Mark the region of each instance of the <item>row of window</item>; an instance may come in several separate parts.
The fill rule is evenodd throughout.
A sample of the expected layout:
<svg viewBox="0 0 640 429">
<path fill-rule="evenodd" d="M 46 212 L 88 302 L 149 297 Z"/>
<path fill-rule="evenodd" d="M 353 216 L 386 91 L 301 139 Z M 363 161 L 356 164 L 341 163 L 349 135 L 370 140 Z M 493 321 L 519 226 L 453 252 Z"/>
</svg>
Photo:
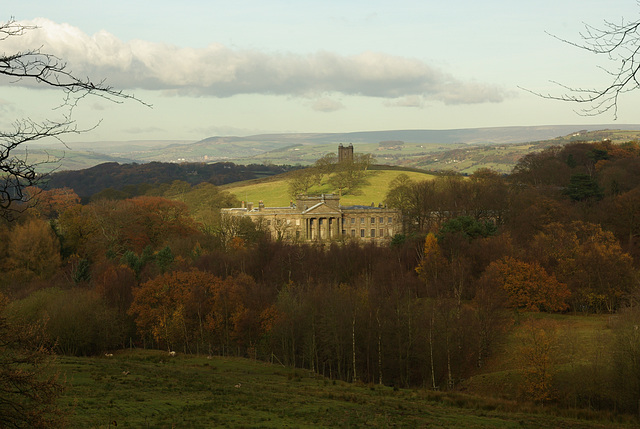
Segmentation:
<svg viewBox="0 0 640 429">
<path fill-rule="evenodd" d="M 291 219 L 276 219 L 274 224 L 279 225 L 286 221 L 287 224 L 291 224 Z M 384 224 L 384 217 L 378 217 L 377 222 L 380 224 Z M 370 224 L 376 224 L 376 217 L 370 217 Z M 393 224 L 393 217 L 387 217 L 387 224 Z M 301 223 L 300 219 L 295 219 L 295 225 L 299 227 Z M 365 224 L 365 217 L 360 217 L 360 224 Z M 352 225 L 356 223 L 356 218 L 350 218 L 350 222 Z M 271 226 L 271 220 L 267 220 L 267 225 Z"/>
<path fill-rule="evenodd" d="M 385 217 L 380 217 L 378 219 L 377 217 L 377 222 L 380 224 L 384 224 Z M 387 221 L 388 225 L 393 223 L 393 217 L 389 217 L 388 216 Z M 376 217 L 371 217 L 370 220 L 370 224 L 374 224 L 376 223 Z M 356 222 L 356 218 L 350 218 L 350 222 L 351 224 L 355 224 Z M 365 217 L 360 217 L 360 223 L 363 224 L 365 223 Z"/>
<path fill-rule="evenodd" d="M 385 228 L 380 228 L 378 231 L 378 237 L 382 238 L 386 236 L 387 238 L 389 235 L 388 230 L 384 229 Z M 374 238 L 376 237 L 376 229 L 372 229 L 371 228 L 369 237 Z M 365 238 L 365 229 L 360 229 L 360 236 L 361 238 Z M 356 229 L 351 229 L 350 234 L 351 236 L 355 238 L 356 236 Z"/>
</svg>

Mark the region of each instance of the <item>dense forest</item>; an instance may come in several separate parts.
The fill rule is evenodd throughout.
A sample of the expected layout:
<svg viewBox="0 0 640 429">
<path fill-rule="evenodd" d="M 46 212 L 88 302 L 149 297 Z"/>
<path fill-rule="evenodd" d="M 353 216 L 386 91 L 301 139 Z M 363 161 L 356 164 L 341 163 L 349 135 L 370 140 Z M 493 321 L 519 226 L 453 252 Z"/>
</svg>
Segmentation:
<svg viewBox="0 0 640 429">
<path fill-rule="evenodd" d="M 204 183 L 209 183 L 217 186 L 234 182 L 248 180 L 283 173 L 290 170 L 290 166 L 264 165 L 260 164 L 238 165 L 231 162 L 201 163 L 173 163 L 153 162 L 141 164 L 121 164 L 114 162 L 108 162 L 87 169 L 55 172 L 48 176 L 46 185 L 47 189 L 64 188 L 71 188 L 84 201 L 99 193 L 112 199 L 123 199 L 145 194 L 153 187 L 162 184 L 169 184 L 177 179 L 193 185 Z"/>
<path fill-rule="evenodd" d="M 553 147 L 522 158 L 509 176 L 482 169 L 469 177 L 446 173 L 430 181 L 414 182 L 402 176 L 390 184 L 386 203 L 403 211 L 405 234 L 395 236 L 387 246 L 363 245 L 353 241 L 325 243 L 290 243 L 273 240 L 252 221 L 220 218 L 218 209 L 236 204 L 235 198 L 210 183 L 195 186 L 183 181 L 164 187 L 148 184 L 146 194 L 126 199 L 99 198 L 81 205 L 79 192 L 70 188 L 29 189 L 34 202 L 15 221 L 3 223 L 0 232 L 1 293 L 7 298 L 5 313 L 10 320 L 42 326 L 43 340 L 60 354 L 91 355 L 128 347 L 144 347 L 188 353 L 243 356 L 305 368 L 335 379 L 434 389 L 454 389 L 490 361 L 497 345 L 521 319 L 521 315 L 533 312 L 615 315 L 613 347 L 603 358 L 608 364 L 594 367 L 578 362 L 570 368 L 571 388 L 556 385 L 548 367 L 553 326 L 532 323 L 523 366 L 521 400 L 637 413 L 640 394 L 640 323 L 638 270 L 640 259 L 640 145 L 636 142 L 614 145 L 606 141 Z"/>
</svg>

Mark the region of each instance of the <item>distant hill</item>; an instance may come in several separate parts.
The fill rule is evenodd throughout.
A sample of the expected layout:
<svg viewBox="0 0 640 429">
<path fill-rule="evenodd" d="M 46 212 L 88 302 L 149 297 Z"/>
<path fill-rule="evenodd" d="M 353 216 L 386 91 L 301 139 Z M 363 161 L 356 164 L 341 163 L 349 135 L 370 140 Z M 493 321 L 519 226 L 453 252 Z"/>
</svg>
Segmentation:
<svg viewBox="0 0 640 429">
<path fill-rule="evenodd" d="M 496 159 L 489 163 L 501 171 L 508 171 L 527 146 L 511 146 L 490 155 L 488 147 L 519 145 L 540 146 L 540 142 L 551 141 L 566 137 L 565 142 L 575 135 L 591 138 L 588 134 L 602 135 L 615 133 L 624 130 L 632 133 L 640 130 L 640 125 L 571 125 L 481 128 L 441 130 L 405 130 L 367 131 L 343 133 L 308 133 L 266 134 L 243 137 L 225 136 L 213 136 L 194 142 L 173 140 L 169 141 L 142 141 L 75 143 L 71 145 L 73 150 L 65 150 L 64 156 L 58 164 L 60 170 L 80 169 L 111 161 L 147 163 L 153 161 L 174 163 L 231 161 L 240 164 L 256 164 L 271 163 L 281 165 L 308 165 L 329 152 L 335 152 L 338 144 L 354 144 L 356 152 L 373 154 L 381 164 L 409 166 L 421 168 L 436 169 L 444 168 L 467 172 L 482 164 L 484 160 Z M 29 155 L 45 157 L 51 154 L 51 150 L 42 145 L 30 147 Z M 476 152 L 473 162 L 461 163 L 461 155 Z M 437 156 L 442 153 L 447 153 L 445 157 Z"/>
<path fill-rule="evenodd" d="M 115 162 L 108 162 L 86 169 L 75 171 L 65 171 L 52 173 L 47 179 L 47 188 L 58 188 L 67 187 L 73 189 L 81 198 L 86 199 L 97 193 L 106 189 L 122 190 L 129 189 L 134 195 L 139 191 L 135 188 L 141 185 L 156 186 L 162 184 L 168 184 L 178 180 L 194 185 L 205 182 L 217 185 L 222 185 L 238 181 L 248 180 L 283 173 L 287 169 L 274 165 L 270 166 L 254 165 L 245 166 L 224 162 L 207 164 L 203 163 L 166 163 L 154 162 L 142 164 L 119 164 Z"/>
</svg>

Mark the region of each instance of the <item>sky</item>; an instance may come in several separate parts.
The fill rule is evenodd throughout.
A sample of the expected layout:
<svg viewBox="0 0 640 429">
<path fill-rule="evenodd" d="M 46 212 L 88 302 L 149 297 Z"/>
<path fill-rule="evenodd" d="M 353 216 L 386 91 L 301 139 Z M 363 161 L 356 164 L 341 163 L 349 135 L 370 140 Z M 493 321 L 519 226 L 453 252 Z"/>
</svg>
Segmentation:
<svg viewBox="0 0 640 429">
<path fill-rule="evenodd" d="M 640 124 L 640 91 L 627 94 L 620 101 L 617 119 L 610 113 L 590 118 L 579 114 L 580 105 L 537 97 L 530 92 L 559 95 L 565 92 L 556 82 L 575 88 L 598 88 L 607 83 L 607 74 L 598 66 L 607 66 L 607 60 L 564 43 L 557 38 L 578 42 L 585 23 L 598 27 L 606 20 L 615 22 L 639 20 L 640 6 L 635 0 L 482 0 L 396 0 L 392 1 L 370 0 L 240 0 L 232 1 L 198 0 L 167 1 L 163 0 L 59 1 L 24 0 L 12 3 L 1 18 L 39 27 L 21 36 L 0 40 L 0 53 L 7 54 L 38 48 L 64 59 L 74 75 L 100 81 L 133 95 L 152 107 L 131 100 L 116 104 L 96 97 L 84 98 L 72 112 L 83 134 L 67 136 L 66 141 L 197 140 L 213 136 L 243 136 L 266 133 L 348 132 L 405 129 L 451 129 L 485 127 L 581 124 Z M 6 130 L 17 118 L 57 118 L 63 94 L 28 82 L 1 80 L 0 85 L 0 130 Z"/>
</svg>

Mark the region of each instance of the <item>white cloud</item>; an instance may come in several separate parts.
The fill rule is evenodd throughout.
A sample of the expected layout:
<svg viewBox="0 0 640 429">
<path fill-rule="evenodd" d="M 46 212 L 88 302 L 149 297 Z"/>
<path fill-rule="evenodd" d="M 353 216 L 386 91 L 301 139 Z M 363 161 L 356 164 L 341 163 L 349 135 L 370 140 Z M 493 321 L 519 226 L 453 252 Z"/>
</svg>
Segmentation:
<svg viewBox="0 0 640 429">
<path fill-rule="evenodd" d="M 40 18 L 29 24 L 36 24 L 39 28 L 22 36 L 2 41 L 1 48 L 4 53 L 24 50 L 25 46 L 42 47 L 43 52 L 52 53 L 66 60 L 74 74 L 99 80 L 106 76 L 107 83 L 117 88 L 158 90 L 178 95 L 225 97 L 241 94 L 264 94 L 315 97 L 328 93 L 397 99 L 437 100 L 447 104 L 467 104 L 503 101 L 506 92 L 495 85 L 463 82 L 419 60 L 372 52 L 365 52 L 358 55 L 344 56 L 329 52 L 320 52 L 312 54 L 268 53 L 255 50 L 236 50 L 216 43 L 202 49 L 184 48 L 175 46 L 138 40 L 123 42 L 105 30 L 89 36 L 72 26 Z M 342 107 L 320 99 L 313 107 L 325 111 Z"/>
</svg>

